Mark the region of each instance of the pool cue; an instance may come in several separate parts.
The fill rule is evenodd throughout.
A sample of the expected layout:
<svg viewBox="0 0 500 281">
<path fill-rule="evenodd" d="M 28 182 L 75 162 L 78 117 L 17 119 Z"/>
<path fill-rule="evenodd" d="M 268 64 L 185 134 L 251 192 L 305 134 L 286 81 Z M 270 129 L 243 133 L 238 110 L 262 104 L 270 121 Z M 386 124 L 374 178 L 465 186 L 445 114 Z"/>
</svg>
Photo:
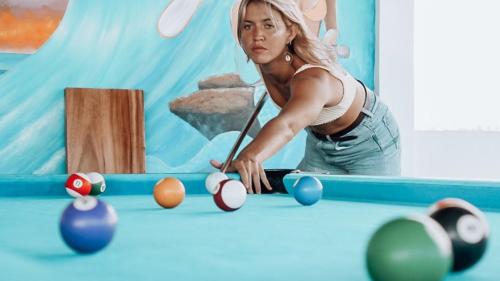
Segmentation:
<svg viewBox="0 0 500 281">
<path fill-rule="evenodd" d="M 245 126 L 238 137 L 229 154 L 221 169 L 222 174 L 223 172 L 224 174 L 230 165 L 234 156 L 239 148 L 244 138 L 248 132 L 262 108 L 265 103 L 268 93 L 269 92 L 265 91 L 257 102 L 256 107 L 252 114 L 248 120 Z"/>
</svg>

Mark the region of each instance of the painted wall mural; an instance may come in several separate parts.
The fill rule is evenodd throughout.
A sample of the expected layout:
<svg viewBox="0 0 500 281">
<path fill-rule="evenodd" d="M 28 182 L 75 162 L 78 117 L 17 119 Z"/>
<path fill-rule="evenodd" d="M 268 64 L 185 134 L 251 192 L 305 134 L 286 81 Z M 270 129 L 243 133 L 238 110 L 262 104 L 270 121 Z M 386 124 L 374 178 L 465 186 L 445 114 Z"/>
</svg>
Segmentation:
<svg viewBox="0 0 500 281">
<path fill-rule="evenodd" d="M 57 27 L 65 12 L 68 0 L 52 0 L 38 1 L 16 0 L 5 0 L 0 3 L 0 52 L 27 53 L 32 53 L 45 43 L 46 40 L 50 37 Z"/>
<path fill-rule="evenodd" d="M 58 26 L 48 40 L 37 50 L 41 35 L 50 33 L 50 29 L 44 29 L 18 42 L 4 27 L 5 17 L 0 18 L 0 65 L 9 65 L 0 78 L 0 173 L 19 174 L 57 174 L 66 172 L 64 112 L 64 87 L 143 89 L 145 99 L 146 167 L 147 173 L 164 172 L 201 172 L 210 170 L 208 159 L 224 160 L 263 89 L 251 84 L 259 79 L 253 65 L 249 64 L 236 42 L 231 27 L 231 11 L 235 0 L 174 0 L 68 1 L 54 0 L 29 9 L 48 11 L 51 5 L 64 15 L 60 23 L 56 23 L 57 16 L 53 14 L 48 18 L 38 18 L 41 26 Z M 369 86 L 373 88 L 375 29 L 375 0 L 337 0 L 337 11 L 340 34 L 337 42 L 348 49 L 350 57 L 340 58 L 340 63 Z M 294 168 L 302 158 L 305 135 L 302 134 L 266 163 L 266 168 Z M 276 115 L 276 109 L 268 102 L 244 142 L 248 143 L 262 125 Z M 18 60 L 12 60 L 12 56 L 25 52 L 34 52 Z M 34 16 L 27 20 L 21 17 L 17 19 L 27 24 L 33 21 Z M 169 29 L 162 31 L 162 21 Z M 322 26 L 321 37 L 326 32 Z M 312 6 L 308 10 L 315 15 Z"/>
</svg>

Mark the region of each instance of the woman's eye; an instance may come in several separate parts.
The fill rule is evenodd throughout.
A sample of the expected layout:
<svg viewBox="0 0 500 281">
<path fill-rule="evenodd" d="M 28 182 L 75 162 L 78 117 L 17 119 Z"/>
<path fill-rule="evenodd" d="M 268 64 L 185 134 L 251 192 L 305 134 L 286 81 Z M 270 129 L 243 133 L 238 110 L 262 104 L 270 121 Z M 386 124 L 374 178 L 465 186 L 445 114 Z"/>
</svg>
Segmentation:
<svg viewBox="0 0 500 281">
<path fill-rule="evenodd" d="M 243 28 L 245 30 L 249 30 L 250 29 L 250 25 L 244 25 Z"/>
<path fill-rule="evenodd" d="M 267 29 L 271 29 L 275 27 L 271 24 L 266 24 L 265 27 Z"/>
</svg>

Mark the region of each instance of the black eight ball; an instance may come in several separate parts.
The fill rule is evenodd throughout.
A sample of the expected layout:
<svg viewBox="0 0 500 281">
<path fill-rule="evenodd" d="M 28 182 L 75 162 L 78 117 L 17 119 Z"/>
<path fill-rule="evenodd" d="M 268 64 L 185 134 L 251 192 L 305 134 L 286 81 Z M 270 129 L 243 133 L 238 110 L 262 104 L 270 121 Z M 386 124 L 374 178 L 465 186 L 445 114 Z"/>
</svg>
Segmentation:
<svg viewBox="0 0 500 281">
<path fill-rule="evenodd" d="M 438 202 L 432 207 L 429 215 L 435 220 L 444 228 L 451 240 L 452 244 L 454 261 L 452 271 L 462 271 L 469 268 L 480 260 L 486 250 L 488 241 L 489 227 L 485 218 L 481 211 L 466 201 L 459 199 L 446 199 Z"/>
</svg>

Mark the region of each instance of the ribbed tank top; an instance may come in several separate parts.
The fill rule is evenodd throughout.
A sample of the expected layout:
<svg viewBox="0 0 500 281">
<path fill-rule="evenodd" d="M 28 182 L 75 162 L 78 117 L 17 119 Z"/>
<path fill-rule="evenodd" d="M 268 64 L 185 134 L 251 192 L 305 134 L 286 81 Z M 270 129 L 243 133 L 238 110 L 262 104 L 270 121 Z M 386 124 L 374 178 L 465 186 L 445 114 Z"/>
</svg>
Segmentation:
<svg viewBox="0 0 500 281">
<path fill-rule="evenodd" d="M 318 117 L 310 126 L 314 126 L 324 124 L 335 120 L 339 118 L 346 113 L 349 108 L 352 104 L 354 100 L 356 94 L 357 84 L 358 82 L 350 75 L 346 71 L 335 68 L 331 69 L 320 65 L 304 64 L 294 73 L 294 76 L 303 71 L 307 69 L 314 68 L 321 68 L 326 70 L 333 76 L 340 80 L 343 86 L 343 95 L 341 101 L 337 105 L 323 108 Z M 280 109 L 281 109 L 276 103 L 274 104 Z"/>
</svg>

